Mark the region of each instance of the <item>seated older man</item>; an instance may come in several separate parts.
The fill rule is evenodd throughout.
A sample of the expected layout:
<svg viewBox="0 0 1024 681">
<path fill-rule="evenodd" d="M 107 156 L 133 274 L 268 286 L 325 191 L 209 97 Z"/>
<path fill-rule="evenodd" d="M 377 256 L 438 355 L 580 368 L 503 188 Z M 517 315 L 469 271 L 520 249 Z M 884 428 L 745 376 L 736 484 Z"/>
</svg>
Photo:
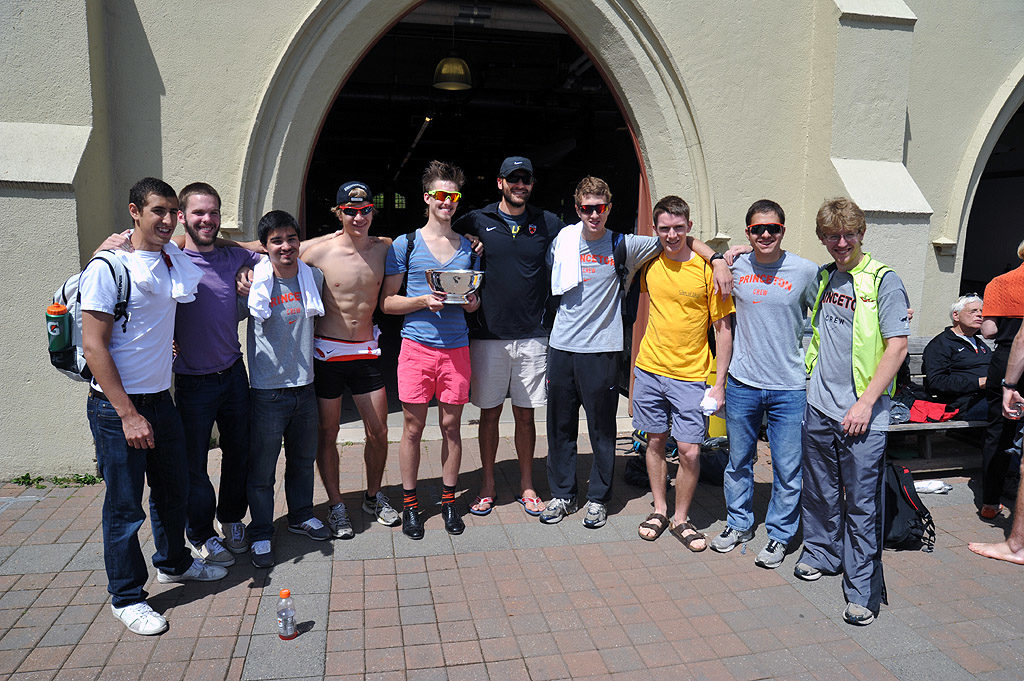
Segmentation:
<svg viewBox="0 0 1024 681">
<path fill-rule="evenodd" d="M 922 371 L 925 375 L 925 386 L 934 401 L 944 403 L 960 410 L 957 417 L 969 420 L 984 420 L 987 416 L 987 406 L 985 398 L 986 378 L 992 352 L 981 338 L 980 330 L 982 323 L 982 299 L 976 295 L 971 294 L 959 297 L 951 306 L 950 315 L 952 324 L 930 341 L 924 350 Z"/>
</svg>

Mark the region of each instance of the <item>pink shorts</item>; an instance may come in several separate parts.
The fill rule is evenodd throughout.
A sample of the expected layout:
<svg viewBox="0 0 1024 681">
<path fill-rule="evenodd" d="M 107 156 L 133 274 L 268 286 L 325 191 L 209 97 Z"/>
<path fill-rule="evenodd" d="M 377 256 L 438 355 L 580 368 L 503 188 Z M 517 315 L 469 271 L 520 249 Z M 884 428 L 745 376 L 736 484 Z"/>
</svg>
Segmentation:
<svg viewBox="0 0 1024 681">
<path fill-rule="evenodd" d="M 398 363 L 398 387 L 399 399 L 403 402 L 413 404 L 426 404 L 436 395 L 439 401 L 449 404 L 459 405 L 466 404 L 469 398 L 471 370 L 469 346 L 448 349 L 430 347 L 406 338 L 402 340 Z"/>
</svg>

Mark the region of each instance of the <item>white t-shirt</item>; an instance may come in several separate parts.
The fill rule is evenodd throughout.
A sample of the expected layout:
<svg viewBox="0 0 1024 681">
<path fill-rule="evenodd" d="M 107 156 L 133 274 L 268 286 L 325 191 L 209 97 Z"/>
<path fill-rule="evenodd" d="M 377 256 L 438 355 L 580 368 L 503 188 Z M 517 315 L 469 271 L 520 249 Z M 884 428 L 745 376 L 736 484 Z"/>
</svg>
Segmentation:
<svg viewBox="0 0 1024 681">
<path fill-rule="evenodd" d="M 171 387 L 172 343 L 177 302 L 171 296 L 170 274 L 160 252 L 142 251 L 127 252 L 117 251 L 117 255 L 127 263 L 136 258 L 153 271 L 153 285 L 150 291 L 143 291 L 133 282 L 127 308 L 129 315 L 126 329 L 122 331 L 123 320 L 114 321 L 109 349 L 122 381 L 123 388 L 129 394 L 158 393 Z M 81 310 L 113 314 L 117 298 L 117 289 L 108 265 L 101 261 L 92 261 L 80 277 Z M 93 378 L 92 387 L 102 390 Z"/>
</svg>

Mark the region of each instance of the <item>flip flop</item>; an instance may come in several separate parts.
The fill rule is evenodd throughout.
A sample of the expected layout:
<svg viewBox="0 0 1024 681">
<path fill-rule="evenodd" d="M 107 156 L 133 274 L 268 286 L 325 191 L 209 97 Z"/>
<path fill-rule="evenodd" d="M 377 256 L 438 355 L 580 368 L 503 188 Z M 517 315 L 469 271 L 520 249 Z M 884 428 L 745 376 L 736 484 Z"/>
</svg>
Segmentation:
<svg viewBox="0 0 1024 681">
<path fill-rule="evenodd" d="M 474 502 L 469 509 L 470 513 L 477 516 L 484 516 L 489 515 L 493 508 L 493 497 L 485 497 L 477 496 Z M 486 504 L 487 508 L 483 510 L 474 508 L 482 504 Z"/>
<path fill-rule="evenodd" d="M 645 541 L 654 541 L 660 537 L 669 526 L 670 522 L 665 515 L 657 513 L 652 513 L 647 516 L 644 522 L 639 525 L 638 530 L 638 536 Z M 640 533 L 640 529 L 647 529 L 654 532 L 654 536 L 646 536 Z M 660 522 L 654 524 L 655 520 Z"/>
<path fill-rule="evenodd" d="M 522 505 L 526 513 L 532 516 L 538 516 L 542 513 L 543 503 L 539 497 L 520 497 L 515 500 Z M 535 506 L 542 506 L 541 510 L 531 510 L 528 504 L 531 504 Z"/>
<path fill-rule="evenodd" d="M 707 547 L 706 536 L 696 529 L 688 519 L 685 523 L 681 524 L 670 523 L 669 532 L 679 540 L 686 548 L 692 552 L 703 552 Z M 693 544 L 704 539 L 704 546 L 699 548 L 694 548 Z M 694 534 L 684 535 L 685 530 L 691 530 Z"/>
</svg>

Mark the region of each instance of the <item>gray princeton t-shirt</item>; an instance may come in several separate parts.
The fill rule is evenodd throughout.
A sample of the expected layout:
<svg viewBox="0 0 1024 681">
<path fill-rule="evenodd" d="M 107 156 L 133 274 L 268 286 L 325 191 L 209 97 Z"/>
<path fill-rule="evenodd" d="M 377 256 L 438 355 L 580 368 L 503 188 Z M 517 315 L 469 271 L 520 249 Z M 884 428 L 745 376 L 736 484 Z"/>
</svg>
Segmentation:
<svg viewBox="0 0 1024 681">
<path fill-rule="evenodd" d="M 823 295 L 817 322 L 820 334 L 819 358 L 811 377 L 807 393 L 807 403 L 837 421 L 841 421 L 857 399 L 852 371 L 853 318 L 856 301 L 851 274 L 836 271 L 832 273 Z M 882 338 L 909 336 L 908 297 L 902 281 L 895 272 L 890 271 L 883 275 L 879 288 L 878 313 Z M 890 399 L 884 392 L 874 405 L 870 425 L 871 430 L 888 430 Z"/>
<path fill-rule="evenodd" d="M 306 386 L 313 382 L 313 349 L 314 317 L 307 317 L 297 277 L 282 279 L 275 277 L 271 295 L 270 317 L 261 321 L 250 315 L 247 332 L 247 353 L 251 387 L 255 389 L 269 389 Z M 322 291 L 324 278 L 319 268 L 311 268 L 318 290 Z"/>
<path fill-rule="evenodd" d="M 583 282 L 562 295 L 549 340 L 549 346 L 564 351 L 589 353 L 622 351 L 623 337 L 621 313 L 621 288 L 615 271 L 611 231 L 607 231 L 599 240 L 587 241 L 581 235 L 579 247 Z M 626 234 L 626 269 L 631 277 L 642 264 L 661 251 L 658 237 Z M 553 255 L 553 244 L 548 254 L 549 266 Z"/>
<path fill-rule="evenodd" d="M 819 267 L 815 263 L 784 250 L 777 261 L 766 265 L 758 263 L 752 253 L 739 256 L 731 267 L 734 278 L 733 298 L 736 308 L 736 322 L 733 334 L 733 353 L 728 373 L 735 379 L 747 385 L 764 390 L 805 390 L 806 376 L 803 358 L 802 337 L 806 310 L 812 306 L 817 289 Z"/>
</svg>

